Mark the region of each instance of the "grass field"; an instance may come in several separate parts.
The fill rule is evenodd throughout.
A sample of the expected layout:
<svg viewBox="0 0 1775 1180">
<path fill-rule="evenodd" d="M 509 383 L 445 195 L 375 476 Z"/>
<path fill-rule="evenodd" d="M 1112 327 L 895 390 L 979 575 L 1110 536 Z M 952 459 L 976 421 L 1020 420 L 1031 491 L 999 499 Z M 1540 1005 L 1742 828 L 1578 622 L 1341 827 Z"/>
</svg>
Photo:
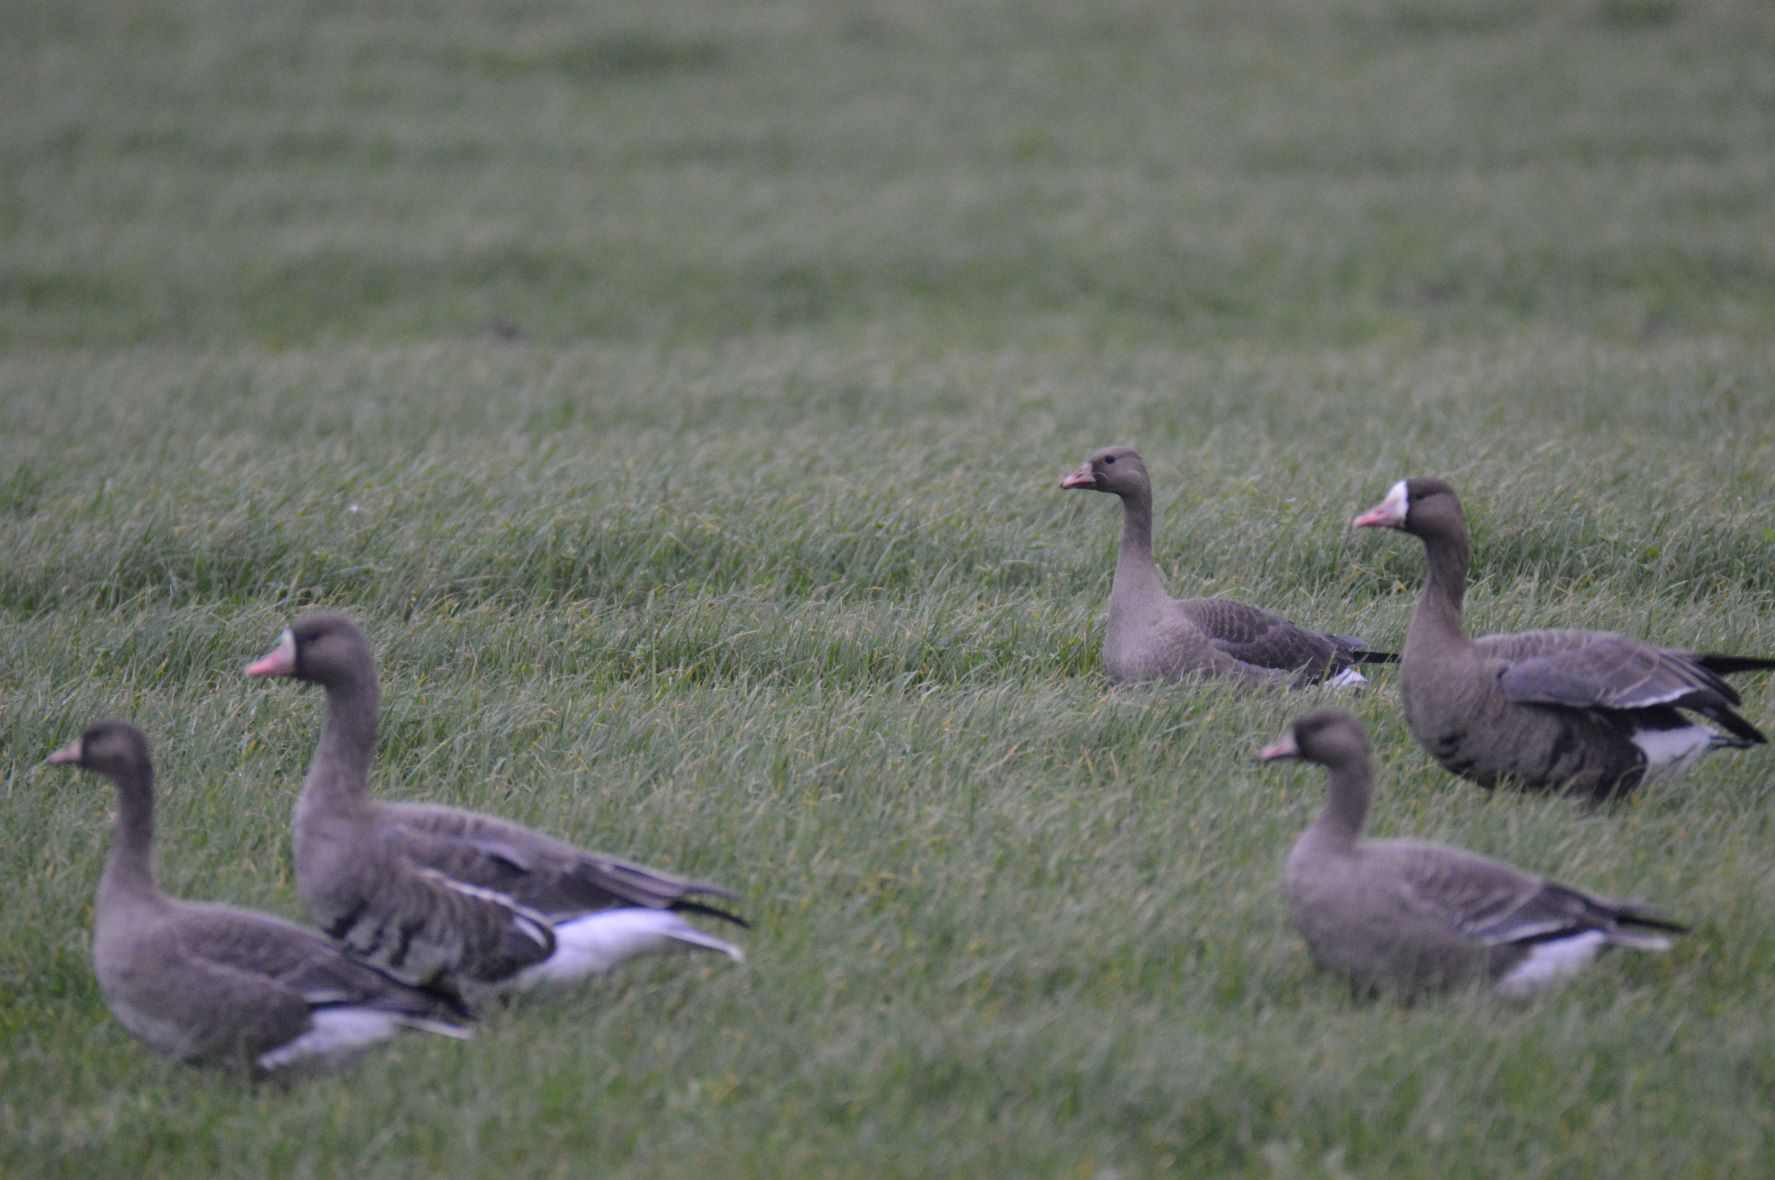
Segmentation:
<svg viewBox="0 0 1775 1180">
<path fill-rule="evenodd" d="M 1117 524 L 1113 500 L 1060 493 L 1057 480 L 1100 444 L 1139 445 L 1157 480 L 1159 556 L 1175 592 L 1242 595 L 1319 626 L 1399 643 L 1423 566 L 1416 541 L 1346 527 L 1400 475 L 1442 473 L 1463 490 L 1475 532 L 1474 630 L 1584 624 L 1724 651 L 1775 651 L 1775 10 L 1750 0 L 1124 2 L 623 4 L 446 0 L 426 6 L 21 0 L 0 51 L 0 921 L 0 1176 L 1762 1176 L 1775 1166 L 1775 754 L 1735 752 L 1612 810 L 1481 792 L 1438 771 L 1406 734 L 1387 669 L 1368 695 L 1247 696 L 1219 686 L 1111 691 L 1096 664 Z M 743 891 L 750 962 L 650 959 L 560 1000 L 497 1011 L 469 1046 L 409 1037 L 350 1070 L 279 1088 L 158 1060 L 107 1016 L 88 962 L 92 898 L 109 835 L 107 788 L 36 764 L 99 715 L 127 714 L 151 733 L 162 773 L 161 874 L 169 890 L 297 916 L 288 817 L 320 720 L 320 695 L 245 681 L 239 670 L 311 605 L 349 611 L 377 644 L 386 692 L 378 792 L 478 806 Z M 1565 992 L 1517 1011 L 1462 994 L 1408 1008 L 1358 1002 L 1307 963 L 1275 888 L 1282 856 L 1321 798 L 1316 774 L 1250 763 L 1296 712 L 1335 698 L 1369 721 L 1382 765 L 1375 829 L 1459 842 L 1594 888 L 1656 900 L 1697 927 L 1671 956 L 1614 956 Z M 1744 677 L 1749 718 L 1775 725 L 1768 677 Z"/>
</svg>

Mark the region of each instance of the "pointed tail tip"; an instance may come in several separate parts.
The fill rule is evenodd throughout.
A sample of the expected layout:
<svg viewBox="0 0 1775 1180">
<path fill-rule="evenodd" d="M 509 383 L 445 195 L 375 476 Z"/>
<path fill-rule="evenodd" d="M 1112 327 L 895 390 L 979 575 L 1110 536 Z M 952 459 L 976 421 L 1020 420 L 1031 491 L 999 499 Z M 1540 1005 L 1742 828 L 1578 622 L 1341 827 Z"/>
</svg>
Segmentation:
<svg viewBox="0 0 1775 1180">
<path fill-rule="evenodd" d="M 688 946 L 717 952 L 728 956 L 737 962 L 745 962 L 745 952 L 736 944 L 706 932 L 673 915 L 666 929 L 662 931 L 668 938 Z"/>
<path fill-rule="evenodd" d="M 1620 914 L 1617 920 L 1622 926 L 1660 931 L 1669 934 L 1681 935 L 1691 933 L 1690 925 L 1666 917 L 1652 910 L 1632 909 Z M 1642 935 L 1638 937 L 1662 941 L 1668 946 L 1668 940 L 1659 935 Z"/>
<path fill-rule="evenodd" d="M 1742 717 L 1728 710 L 1705 714 L 1713 721 L 1725 727 L 1729 731 L 1725 733 L 1716 732 L 1711 735 L 1710 745 L 1715 747 L 1732 748 L 1747 748 L 1767 744 L 1767 738 L 1758 728 Z"/>
<path fill-rule="evenodd" d="M 446 1021 L 423 1017 L 412 1017 L 403 1021 L 405 1026 L 415 1030 L 428 1032 L 455 1040 L 471 1040 L 475 1034 L 473 1029 Z"/>
<path fill-rule="evenodd" d="M 711 949 L 724 954 L 737 963 L 743 963 L 747 960 L 743 948 L 736 944 L 723 939 L 711 939 L 706 945 Z"/>
<path fill-rule="evenodd" d="M 1717 675 L 1729 675 L 1744 672 L 1770 670 L 1775 669 L 1775 657 L 1741 656 L 1713 653 L 1702 653 L 1694 658 L 1706 670 Z"/>
<path fill-rule="evenodd" d="M 681 934 L 677 935 L 679 940 L 690 946 L 711 951 L 725 955 L 737 963 L 743 964 L 747 959 L 744 950 L 736 944 L 696 931 L 694 937 Z"/>
</svg>

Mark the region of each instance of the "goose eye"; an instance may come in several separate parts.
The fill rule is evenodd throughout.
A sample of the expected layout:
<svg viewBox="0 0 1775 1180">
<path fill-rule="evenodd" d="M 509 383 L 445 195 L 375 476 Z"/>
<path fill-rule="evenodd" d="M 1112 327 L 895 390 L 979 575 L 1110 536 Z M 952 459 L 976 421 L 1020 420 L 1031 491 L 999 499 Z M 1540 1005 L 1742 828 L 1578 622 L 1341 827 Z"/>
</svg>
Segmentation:
<svg viewBox="0 0 1775 1180">
<path fill-rule="evenodd" d="M 1115 456 L 1106 456 L 1103 462 L 1107 465 L 1113 465 L 1116 461 Z"/>
</svg>

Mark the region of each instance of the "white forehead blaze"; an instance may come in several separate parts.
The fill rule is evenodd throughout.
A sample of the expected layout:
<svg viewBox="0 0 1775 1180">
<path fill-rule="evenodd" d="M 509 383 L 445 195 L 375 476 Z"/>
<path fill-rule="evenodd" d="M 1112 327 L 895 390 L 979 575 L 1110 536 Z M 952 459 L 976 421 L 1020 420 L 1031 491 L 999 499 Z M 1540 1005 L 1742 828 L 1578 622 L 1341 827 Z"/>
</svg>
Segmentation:
<svg viewBox="0 0 1775 1180">
<path fill-rule="evenodd" d="M 1407 480 L 1401 479 L 1393 484 L 1383 501 L 1382 506 L 1391 520 L 1403 524 L 1407 519 L 1408 500 Z"/>
<path fill-rule="evenodd" d="M 296 643 L 292 629 L 287 628 L 280 634 L 276 651 L 287 662 L 293 665 L 295 659 Z"/>
</svg>

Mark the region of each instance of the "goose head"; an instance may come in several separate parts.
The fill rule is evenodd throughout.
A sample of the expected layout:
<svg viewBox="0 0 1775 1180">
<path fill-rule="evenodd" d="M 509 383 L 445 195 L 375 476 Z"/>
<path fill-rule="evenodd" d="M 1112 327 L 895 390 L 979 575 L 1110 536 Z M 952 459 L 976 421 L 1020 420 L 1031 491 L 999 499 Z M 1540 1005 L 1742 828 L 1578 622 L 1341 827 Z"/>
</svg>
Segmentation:
<svg viewBox="0 0 1775 1180">
<path fill-rule="evenodd" d="M 152 766 L 147 739 L 142 731 L 130 723 L 119 720 L 105 720 L 88 727 L 79 737 L 51 754 L 46 761 L 50 764 L 73 766 L 92 770 L 113 777 L 139 773 Z"/>
<path fill-rule="evenodd" d="M 367 641 L 356 625 L 342 615 L 318 613 L 303 616 L 282 633 L 274 648 L 244 670 L 249 677 L 286 677 L 327 687 L 361 674 L 365 664 L 371 660 Z"/>
<path fill-rule="evenodd" d="M 1334 709 L 1321 709 L 1302 714 L 1282 737 L 1260 750 L 1256 756 L 1259 763 L 1287 759 L 1298 759 L 1325 766 L 1336 766 L 1369 758 L 1369 743 L 1362 724 L 1350 713 Z"/>
<path fill-rule="evenodd" d="M 1392 528 L 1422 537 L 1441 534 L 1464 528 L 1462 508 L 1457 495 L 1448 483 L 1436 477 L 1413 477 L 1397 481 L 1380 503 L 1354 520 L 1353 527 L 1379 527 Z"/>
<path fill-rule="evenodd" d="M 1110 446 L 1096 452 L 1073 472 L 1062 480 L 1061 487 L 1068 490 L 1080 489 L 1106 492 L 1125 497 L 1142 490 L 1150 490 L 1150 478 L 1139 453 L 1130 447 Z"/>
</svg>

